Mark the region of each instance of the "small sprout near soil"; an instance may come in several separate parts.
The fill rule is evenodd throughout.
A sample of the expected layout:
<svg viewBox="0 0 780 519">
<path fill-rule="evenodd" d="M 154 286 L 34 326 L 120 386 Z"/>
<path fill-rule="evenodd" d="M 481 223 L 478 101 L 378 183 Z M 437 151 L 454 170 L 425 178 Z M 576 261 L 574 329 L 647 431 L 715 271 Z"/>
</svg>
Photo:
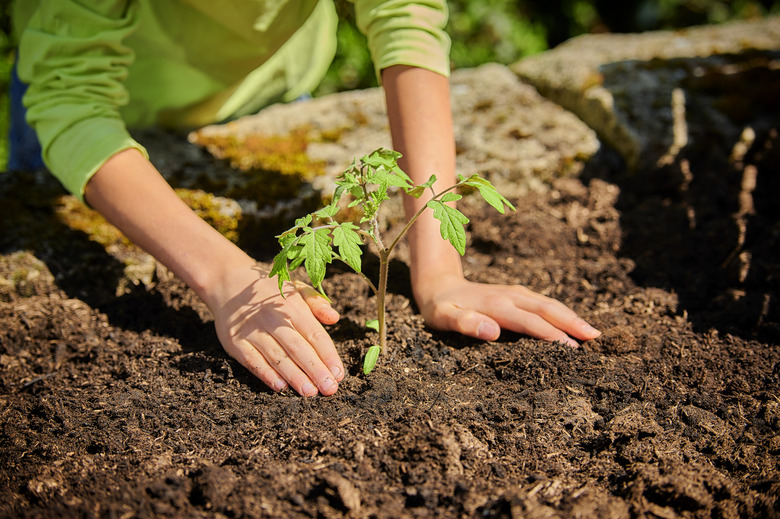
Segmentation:
<svg viewBox="0 0 780 519">
<path fill-rule="evenodd" d="M 350 165 L 336 180 L 336 189 L 331 203 L 322 209 L 298 219 L 293 227 L 278 236 L 282 250 L 275 256 L 270 276 L 278 276 L 280 293 L 284 282 L 290 280 L 290 272 L 303 264 L 311 283 L 327 298 L 322 286 L 327 266 L 334 258 L 342 261 L 363 277 L 377 296 L 377 319 L 367 322 L 366 326 L 379 331 L 380 343 L 369 348 L 364 359 L 363 372 L 368 375 L 374 368 L 380 352 L 386 349 L 385 301 L 390 253 L 426 209 L 431 208 L 434 217 L 441 222 L 440 229 L 442 238 L 449 241 L 462 256 L 465 252 L 466 236 L 464 225 L 469 221 L 467 217 L 447 203 L 458 201 L 462 196 L 455 191 L 466 186 L 476 189 L 489 204 L 503 214 L 506 206 L 513 210 L 512 204 L 500 194 L 488 180 L 475 175 L 469 177 L 459 176 L 457 183 L 439 192 L 432 189 L 437 177 L 433 174 L 426 183 L 414 185 L 409 176 L 398 167 L 397 160 L 401 155 L 397 152 L 380 148 Z M 419 198 L 429 189 L 432 198 L 407 223 L 390 244 L 386 245 L 379 231 L 378 215 L 381 203 L 389 198 L 388 190 L 392 186 L 403 189 L 408 195 Z M 361 270 L 362 246 L 366 240 L 372 242 L 378 251 L 380 267 L 378 284 L 374 284 Z M 340 222 L 336 218 L 342 196 L 352 197 L 347 208 L 357 207 L 361 215 L 358 225 L 350 221 Z"/>
</svg>

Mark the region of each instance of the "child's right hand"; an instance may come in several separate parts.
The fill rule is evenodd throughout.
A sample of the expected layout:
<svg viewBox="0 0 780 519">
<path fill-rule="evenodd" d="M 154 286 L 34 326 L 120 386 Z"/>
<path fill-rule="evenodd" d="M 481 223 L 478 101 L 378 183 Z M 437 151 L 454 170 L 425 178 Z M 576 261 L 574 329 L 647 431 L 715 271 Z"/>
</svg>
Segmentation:
<svg viewBox="0 0 780 519">
<path fill-rule="evenodd" d="M 234 269 L 207 300 L 214 315 L 217 333 L 223 346 L 228 353 L 273 390 L 278 391 L 291 387 L 302 396 L 333 395 L 346 372 L 332 341 L 322 324 L 334 324 L 339 318 L 338 314 L 316 290 L 302 283 L 286 283 L 284 299 L 279 292 L 277 280 L 268 278 L 266 269 L 258 264 L 244 268 Z"/>
<path fill-rule="evenodd" d="M 338 320 L 338 315 L 323 298 L 310 288 L 297 288 L 290 282 L 286 288 L 286 299 L 280 295 L 277 280 L 269 278 L 253 259 L 200 218 L 181 200 L 147 159 L 134 148 L 114 154 L 91 178 L 85 188 L 85 199 L 130 239 L 161 262 L 198 293 L 212 311 L 219 339 L 226 351 L 270 387 L 279 391 L 289 386 L 303 396 L 332 395 L 344 375 L 344 369 L 333 343 L 321 323 L 332 324 Z"/>
</svg>

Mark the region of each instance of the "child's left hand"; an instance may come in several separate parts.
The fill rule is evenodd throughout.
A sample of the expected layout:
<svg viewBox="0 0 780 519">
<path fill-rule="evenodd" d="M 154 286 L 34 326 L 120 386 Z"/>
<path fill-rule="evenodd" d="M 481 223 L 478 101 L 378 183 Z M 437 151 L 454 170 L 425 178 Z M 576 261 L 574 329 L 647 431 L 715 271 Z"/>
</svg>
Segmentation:
<svg viewBox="0 0 780 519">
<path fill-rule="evenodd" d="M 468 281 L 461 276 L 450 274 L 434 280 L 428 280 L 415 286 L 415 297 L 427 324 L 435 329 L 456 331 L 465 335 L 485 340 L 497 340 L 502 328 L 544 340 L 564 343 L 574 347 L 580 346 L 572 337 L 583 341 L 597 338 L 601 333 L 579 317 L 576 313 L 560 302 L 532 291 L 524 286 L 481 284 Z"/>
</svg>

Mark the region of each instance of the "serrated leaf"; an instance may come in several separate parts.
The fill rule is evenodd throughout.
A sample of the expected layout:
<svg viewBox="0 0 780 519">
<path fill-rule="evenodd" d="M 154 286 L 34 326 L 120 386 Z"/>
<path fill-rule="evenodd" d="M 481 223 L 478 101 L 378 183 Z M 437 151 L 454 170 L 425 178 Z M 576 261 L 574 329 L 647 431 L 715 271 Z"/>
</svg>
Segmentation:
<svg viewBox="0 0 780 519">
<path fill-rule="evenodd" d="M 407 185 L 412 186 L 413 182 L 411 178 L 410 178 L 400 167 L 396 166 L 390 169 L 397 176 L 403 179 L 407 184 Z"/>
<path fill-rule="evenodd" d="M 364 191 L 361 186 L 357 185 L 356 185 L 349 188 L 350 195 L 357 200 L 364 199 L 365 195 Z"/>
<path fill-rule="evenodd" d="M 441 222 L 440 231 L 442 238 L 449 241 L 461 256 L 465 254 L 466 235 L 464 226 L 470 220 L 458 210 L 445 204 L 437 200 L 429 201 L 427 206 L 434 210 L 433 216 Z"/>
<path fill-rule="evenodd" d="M 287 256 L 287 251 L 284 249 L 274 257 L 272 268 L 269 273 L 269 277 L 277 276 L 278 280 L 278 285 L 280 293 L 283 295 L 283 285 L 285 281 L 291 281 L 289 270 Z"/>
<path fill-rule="evenodd" d="M 323 219 L 329 219 L 336 215 L 339 211 L 339 207 L 333 203 L 322 208 L 314 213 L 316 217 Z"/>
<path fill-rule="evenodd" d="M 367 178 L 367 183 L 375 184 L 386 190 L 390 185 L 406 189 L 411 188 L 411 182 L 400 176 L 389 172 L 389 171 L 383 168 L 381 168 L 373 171 Z"/>
<path fill-rule="evenodd" d="M 378 168 L 383 166 L 388 169 L 391 169 L 396 166 L 398 160 L 402 155 L 398 152 L 384 148 L 379 148 L 361 159 L 362 162 L 375 168 Z"/>
<path fill-rule="evenodd" d="M 312 220 L 312 216 L 313 215 L 309 214 L 305 216 L 295 220 L 295 227 L 293 228 L 303 228 L 310 224 Z"/>
<path fill-rule="evenodd" d="M 425 189 L 423 186 L 419 185 L 407 190 L 406 193 L 414 198 L 419 199 L 422 195 L 424 193 Z"/>
<path fill-rule="evenodd" d="M 504 197 L 503 197 L 489 181 L 477 175 L 473 175 L 467 178 L 461 177 L 461 182 L 466 185 L 477 188 L 484 199 L 487 202 L 503 215 L 504 213 L 504 204 L 514 212 L 515 210 L 514 206 Z"/>
<path fill-rule="evenodd" d="M 386 175 L 387 185 L 391 185 L 400 188 L 407 189 L 413 185 L 410 178 L 398 168 L 394 168 L 393 173 Z M 400 172 L 401 174 L 396 173 Z"/>
<path fill-rule="evenodd" d="M 269 273 L 269 277 L 278 276 L 278 284 L 280 292 L 283 294 L 283 283 L 290 280 L 290 272 L 291 268 L 288 264 L 288 260 L 292 257 L 294 258 L 298 256 L 300 247 L 297 243 L 297 237 L 293 234 L 284 234 L 279 237 L 279 242 L 283 249 L 274 257 L 272 268 Z M 298 266 L 297 265 L 291 269 L 293 270 Z"/>
<path fill-rule="evenodd" d="M 406 193 L 415 198 L 419 199 L 425 191 L 427 189 L 431 188 L 437 179 L 436 175 L 431 175 L 428 180 L 424 183 L 413 187 L 407 190 Z"/>
<path fill-rule="evenodd" d="M 293 271 L 296 269 L 304 262 L 305 258 L 306 257 L 299 253 L 302 249 L 302 247 L 296 245 L 297 249 L 295 254 L 288 254 L 289 259 L 290 257 L 289 271 Z"/>
<path fill-rule="evenodd" d="M 338 248 L 340 258 L 348 264 L 351 268 L 357 272 L 361 272 L 361 261 L 362 251 L 361 246 L 363 243 L 362 237 L 356 231 L 359 227 L 350 222 L 344 222 L 333 229 L 333 244 Z"/>
<path fill-rule="evenodd" d="M 372 345 L 367 351 L 364 360 L 363 371 L 365 375 L 370 374 L 373 370 L 377 362 L 381 349 L 379 345 Z"/>
<path fill-rule="evenodd" d="M 345 187 L 341 185 L 337 185 L 334 191 L 330 206 L 331 205 L 337 206 L 340 199 L 346 189 Z"/>
<path fill-rule="evenodd" d="M 332 261 L 332 251 L 330 243 L 329 229 L 325 228 L 310 230 L 301 236 L 298 242 L 302 247 L 300 254 L 304 259 L 304 266 L 308 276 L 315 288 L 319 288 L 325 276 L 326 265 Z"/>
</svg>

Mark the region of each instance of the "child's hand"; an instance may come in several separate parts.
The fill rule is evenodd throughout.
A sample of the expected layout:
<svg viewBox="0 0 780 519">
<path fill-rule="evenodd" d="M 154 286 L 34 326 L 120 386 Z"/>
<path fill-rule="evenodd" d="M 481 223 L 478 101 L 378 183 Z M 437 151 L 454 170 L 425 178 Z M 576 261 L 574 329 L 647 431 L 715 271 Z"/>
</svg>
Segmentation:
<svg viewBox="0 0 780 519">
<path fill-rule="evenodd" d="M 310 289 L 297 290 L 291 283 L 287 289 L 288 299 L 280 297 L 277 280 L 270 280 L 254 260 L 201 219 L 180 199 L 150 162 L 136 149 L 127 149 L 112 156 L 90 180 L 85 189 L 85 199 L 130 239 L 165 265 L 197 293 L 211 309 L 219 338 L 226 351 L 270 387 L 278 391 L 290 386 L 301 395 L 333 395 L 344 375 L 344 369 L 332 342 L 322 325 L 336 323 L 338 315 L 327 302 Z"/>
<path fill-rule="evenodd" d="M 287 283 L 284 298 L 279 294 L 277 279 L 269 280 L 265 270 L 258 266 L 232 272 L 228 280 L 219 287 L 219 296 L 209 300 L 215 319 L 215 324 L 220 341 L 227 352 L 273 390 L 282 391 L 289 386 L 302 396 L 333 395 L 344 376 L 344 368 L 333 343 L 322 324 L 333 324 L 339 319 L 338 314 L 322 296 L 308 285 Z"/>
<path fill-rule="evenodd" d="M 482 284 L 470 282 L 457 274 L 429 281 L 415 288 L 416 299 L 427 324 L 435 329 L 456 331 L 469 336 L 486 340 L 497 340 L 502 328 L 545 340 L 565 343 L 575 347 L 580 346 L 572 337 L 582 340 L 590 340 L 599 336 L 600 332 L 578 317 L 576 313 L 558 301 L 534 292 L 522 286 L 513 286 Z"/>
</svg>

